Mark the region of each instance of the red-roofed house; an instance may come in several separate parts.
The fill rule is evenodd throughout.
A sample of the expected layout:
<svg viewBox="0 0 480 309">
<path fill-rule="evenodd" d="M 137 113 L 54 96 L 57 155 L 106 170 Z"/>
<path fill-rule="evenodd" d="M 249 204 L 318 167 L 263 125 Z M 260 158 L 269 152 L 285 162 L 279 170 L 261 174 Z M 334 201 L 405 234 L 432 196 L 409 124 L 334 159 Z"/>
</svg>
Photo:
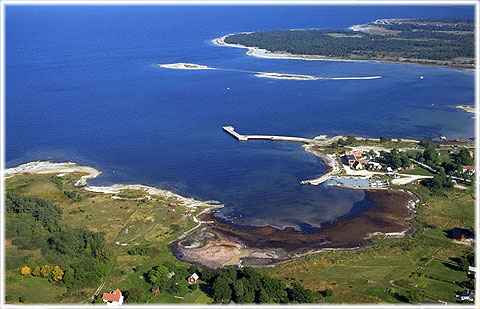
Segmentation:
<svg viewBox="0 0 480 309">
<path fill-rule="evenodd" d="M 472 175 L 475 174 L 476 170 L 475 171 L 475 166 L 471 166 L 463 165 L 462 167 L 462 171 L 463 173 L 467 172 Z"/>
<path fill-rule="evenodd" d="M 106 306 L 119 306 L 123 304 L 124 297 L 119 289 L 117 289 L 110 293 L 105 292 L 102 296 L 102 300 L 108 305 Z"/>
<path fill-rule="evenodd" d="M 346 150 L 345 155 L 353 155 L 355 159 L 356 160 L 360 160 L 363 156 L 363 151 L 358 149 L 356 150 L 347 151 Z"/>
</svg>

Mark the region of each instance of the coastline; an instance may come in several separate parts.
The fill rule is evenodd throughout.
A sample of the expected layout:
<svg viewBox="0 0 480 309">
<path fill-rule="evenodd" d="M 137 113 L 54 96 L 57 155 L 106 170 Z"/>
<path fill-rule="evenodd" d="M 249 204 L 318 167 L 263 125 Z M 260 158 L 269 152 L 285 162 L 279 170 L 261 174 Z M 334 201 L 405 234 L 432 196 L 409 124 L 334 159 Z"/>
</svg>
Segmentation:
<svg viewBox="0 0 480 309">
<path fill-rule="evenodd" d="M 203 214 L 204 224 L 184 237 L 171 243 L 172 252 L 180 260 L 212 268 L 217 268 L 227 265 L 232 261 L 237 261 L 236 266 L 245 266 L 264 267 L 275 266 L 306 255 L 324 251 L 348 251 L 365 249 L 373 246 L 371 238 L 391 238 L 410 237 L 416 230 L 407 223 L 415 214 L 415 208 L 418 198 L 411 193 L 398 190 L 365 190 L 366 197 L 373 202 L 372 206 L 353 217 L 342 217 L 322 227 L 319 232 L 311 234 L 303 234 L 289 227 L 282 230 L 270 226 L 246 228 L 238 228 L 217 220 L 212 214 Z"/>
<path fill-rule="evenodd" d="M 170 242 L 170 246 L 175 256 L 180 260 L 212 268 L 234 265 L 265 267 L 277 265 L 316 252 L 336 250 L 347 251 L 364 249 L 372 246 L 370 239 L 374 237 L 405 237 L 411 234 L 411 227 L 405 222 L 414 215 L 415 203 L 419 201 L 409 193 L 396 190 L 365 190 L 366 197 L 373 202 L 372 206 L 353 217 L 345 217 L 339 218 L 321 228 L 319 232 L 312 234 L 303 234 L 289 227 L 282 230 L 271 226 L 246 228 L 241 229 L 220 221 L 210 211 L 224 206 L 215 201 L 206 202 L 185 197 L 167 190 L 139 184 L 116 184 L 109 186 L 95 186 L 87 184 L 87 180 L 98 177 L 102 172 L 92 167 L 78 165 L 72 162 L 57 163 L 49 161 L 33 161 L 4 170 L 4 179 L 24 174 L 56 174 L 59 178 L 68 173 L 85 173 L 74 185 L 78 189 L 90 192 L 109 194 L 116 194 L 126 189 L 142 190 L 149 194 L 145 197 L 153 199 L 157 196 L 177 199 L 184 207 L 194 208 L 201 206 L 206 208 L 193 219 L 196 225 L 176 239 Z M 330 168 L 327 174 L 337 170 L 330 162 L 326 162 Z M 306 151 L 319 155 L 317 151 L 307 148 Z"/>
<path fill-rule="evenodd" d="M 294 54 L 286 52 L 272 52 L 268 50 L 252 46 L 247 46 L 239 44 L 226 43 L 225 39 L 230 36 L 235 35 L 235 33 L 231 33 L 218 38 L 212 39 L 211 44 L 219 46 L 247 49 L 246 54 L 247 56 L 251 56 L 259 58 L 274 59 L 302 60 L 309 61 L 327 61 L 350 62 L 380 63 L 388 63 L 410 65 L 417 65 L 422 66 L 443 68 L 462 71 L 475 72 L 476 69 L 456 67 L 451 66 L 439 65 L 432 63 L 422 63 L 398 61 L 384 61 L 372 59 L 353 59 L 335 58 L 322 55 L 310 55 Z M 248 34 L 254 32 L 241 32 L 240 34 Z"/>
<path fill-rule="evenodd" d="M 58 177 L 61 177 L 68 173 L 87 173 L 83 176 L 73 185 L 79 189 L 89 192 L 108 194 L 117 194 L 126 189 L 137 190 L 143 190 L 148 194 L 146 198 L 151 198 L 152 195 L 161 196 L 168 198 L 173 198 L 177 200 L 187 207 L 191 208 L 200 206 L 205 207 L 209 210 L 223 207 L 223 205 L 219 205 L 217 201 L 210 201 L 206 202 L 182 196 L 171 191 L 140 184 L 116 184 L 108 186 L 94 186 L 87 183 L 88 179 L 93 179 L 99 176 L 102 172 L 90 166 L 82 166 L 72 162 L 66 162 L 58 163 L 50 161 L 34 161 L 22 164 L 15 167 L 5 169 L 4 174 L 4 180 L 22 174 L 57 174 Z"/>
</svg>

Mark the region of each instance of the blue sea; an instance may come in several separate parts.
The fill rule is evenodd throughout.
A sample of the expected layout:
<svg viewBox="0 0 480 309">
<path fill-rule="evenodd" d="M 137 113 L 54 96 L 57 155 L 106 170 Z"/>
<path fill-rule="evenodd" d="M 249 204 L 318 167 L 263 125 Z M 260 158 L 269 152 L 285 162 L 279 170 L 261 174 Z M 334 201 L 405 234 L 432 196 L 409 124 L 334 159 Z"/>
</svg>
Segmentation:
<svg viewBox="0 0 480 309">
<path fill-rule="evenodd" d="M 217 200 L 226 205 L 216 216 L 240 226 L 270 225 L 281 228 L 290 226 L 307 233 L 339 217 L 357 212 L 370 205 L 363 191 L 301 185 L 301 181 L 325 174 L 326 168 L 321 160 L 306 152 L 297 144 L 261 141 L 240 143 L 222 131 L 222 126 L 233 125 L 240 134 L 268 134 L 312 137 L 323 134 L 331 136 L 351 134 L 368 137 L 380 136 L 425 139 L 430 132 L 452 138 L 475 136 L 472 115 L 456 109 L 457 104 L 474 104 L 474 72 L 424 66 L 359 62 L 312 61 L 264 59 L 246 56 L 243 49 L 214 46 L 210 40 L 230 33 L 284 29 L 343 29 L 382 18 L 474 18 L 474 7 L 422 6 L 129 6 L 22 6 L 6 5 L 6 166 L 10 167 L 33 160 L 68 160 L 98 168 L 104 172 L 93 184 L 140 183 L 172 190 L 180 194 L 204 200 Z M 304 74 L 324 77 L 383 76 L 374 80 L 326 80 L 308 81 L 258 79 L 246 71 Z M 155 63 L 187 62 L 232 70 L 187 71 L 158 68 Z"/>
</svg>

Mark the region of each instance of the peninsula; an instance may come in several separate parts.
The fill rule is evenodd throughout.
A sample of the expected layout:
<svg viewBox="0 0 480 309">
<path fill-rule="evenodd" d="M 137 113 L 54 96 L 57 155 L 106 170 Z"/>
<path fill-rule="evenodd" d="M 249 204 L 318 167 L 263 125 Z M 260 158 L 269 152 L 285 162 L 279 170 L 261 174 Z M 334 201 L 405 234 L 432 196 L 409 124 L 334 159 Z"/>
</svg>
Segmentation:
<svg viewBox="0 0 480 309">
<path fill-rule="evenodd" d="M 259 57 L 281 59 L 322 60 L 364 61 L 394 62 L 453 67 L 451 68 L 473 69 L 475 61 L 474 45 L 474 21 L 469 19 L 449 19 L 381 19 L 365 25 L 352 26 L 349 30 L 283 30 L 260 32 L 250 32 L 226 35 L 211 41 L 216 45 L 227 46 L 247 49 L 247 55 Z"/>
</svg>

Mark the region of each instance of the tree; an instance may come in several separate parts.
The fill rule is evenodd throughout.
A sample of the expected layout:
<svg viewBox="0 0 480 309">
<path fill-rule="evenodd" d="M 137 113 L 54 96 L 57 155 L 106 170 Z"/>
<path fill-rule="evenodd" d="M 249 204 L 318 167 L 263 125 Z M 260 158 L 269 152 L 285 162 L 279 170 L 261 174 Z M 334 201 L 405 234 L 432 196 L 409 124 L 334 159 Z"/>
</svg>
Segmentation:
<svg viewBox="0 0 480 309">
<path fill-rule="evenodd" d="M 419 295 L 417 290 L 409 290 L 411 291 L 407 291 L 405 295 L 406 300 L 410 303 L 414 303 L 412 304 L 418 303 L 422 300 L 421 299 L 420 295 Z"/>
<path fill-rule="evenodd" d="M 232 287 L 233 293 L 232 297 L 234 302 L 239 303 L 244 303 L 244 297 L 245 289 L 244 284 L 242 280 L 238 280 L 233 282 Z"/>
<path fill-rule="evenodd" d="M 290 301 L 297 303 L 303 304 L 304 303 L 310 303 L 314 302 L 313 294 L 311 290 L 304 289 L 302 286 L 296 283 L 292 283 L 292 286 L 290 290 L 289 297 Z"/>
<path fill-rule="evenodd" d="M 31 268 L 29 266 L 25 265 L 20 269 L 22 270 L 20 270 L 22 275 L 27 276 L 25 275 L 30 275 L 31 273 Z"/>
<path fill-rule="evenodd" d="M 356 138 L 352 135 L 348 135 L 350 136 L 347 136 L 345 143 L 347 145 L 352 145 L 356 143 Z"/>
<path fill-rule="evenodd" d="M 50 277 L 53 270 L 53 267 L 52 267 L 48 265 L 44 265 L 41 269 L 40 272 L 42 276 L 43 277 L 47 278 Z"/>
<path fill-rule="evenodd" d="M 469 264 L 467 258 L 463 257 L 461 257 L 458 262 L 458 264 L 459 268 L 463 270 L 464 271 L 468 271 L 469 267 Z"/>
<path fill-rule="evenodd" d="M 34 276 L 39 276 L 40 274 L 40 268 L 41 267 L 37 266 L 33 269 L 32 274 Z"/>
<path fill-rule="evenodd" d="M 74 270 L 72 268 L 68 268 L 65 272 L 63 278 L 64 283 L 70 285 L 74 283 Z"/>
<path fill-rule="evenodd" d="M 222 302 L 226 303 L 230 302 L 232 294 L 232 292 L 228 283 L 225 278 L 221 276 L 214 280 L 212 287 L 213 289 L 213 297 L 216 302 Z"/>
<path fill-rule="evenodd" d="M 473 165 L 474 163 L 473 159 L 470 154 L 470 152 L 468 149 L 464 148 L 463 147 L 455 157 L 455 161 L 457 164 L 464 165 Z"/>
<path fill-rule="evenodd" d="M 427 165 L 436 165 L 438 160 L 438 154 L 433 146 L 429 145 L 425 148 L 425 149 L 423 153 L 423 157 Z"/>
<path fill-rule="evenodd" d="M 63 279 L 64 273 L 58 265 L 54 267 L 52 271 L 52 277 L 53 281 L 59 281 Z"/>
<path fill-rule="evenodd" d="M 390 140 L 390 139 L 387 138 L 383 136 L 382 135 L 379 139 L 380 143 L 384 143 Z"/>
<path fill-rule="evenodd" d="M 258 302 L 261 303 L 269 303 L 271 302 L 270 297 L 266 291 L 262 289 L 259 291 L 258 298 Z"/>
<path fill-rule="evenodd" d="M 326 289 L 325 291 L 325 295 L 326 297 L 330 297 L 334 295 L 334 294 L 333 290 L 330 289 Z"/>
<path fill-rule="evenodd" d="M 442 190 L 440 189 L 453 187 L 453 184 L 450 178 L 445 175 L 444 173 L 439 173 L 441 174 L 436 174 L 433 178 L 426 181 L 426 185 L 430 190 L 435 191 Z"/>
</svg>

